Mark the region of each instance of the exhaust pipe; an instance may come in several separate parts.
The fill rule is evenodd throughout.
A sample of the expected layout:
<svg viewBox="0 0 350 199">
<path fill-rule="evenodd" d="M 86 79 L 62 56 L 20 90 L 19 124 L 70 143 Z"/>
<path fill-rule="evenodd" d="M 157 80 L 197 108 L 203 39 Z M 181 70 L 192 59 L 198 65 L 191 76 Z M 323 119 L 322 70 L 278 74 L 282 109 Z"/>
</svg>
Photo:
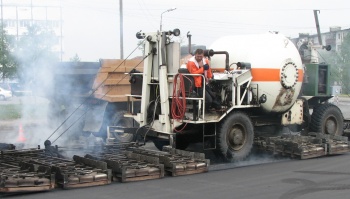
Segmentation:
<svg viewBox="0 0 350 199">
<path fill-rule="evenodd" d="M 192 54 L 191 45 L 192 45 L 191 42 L 191 38 L 192 34 L 191 36 L 190 31 L 187 32 L 188 44 L 188 50 L 189 54 Z"/>
<path fill-rule="evenodd" d="M 215 54 L 224 54 L 226 55 L 225 62 L 225 70 L 229 71 L 230 70 L 229 61 L 229 53 L 226 51 L 215 51 L 211 49 L 209 50 L 205 50 L 204 53 L 205 56 L 210 57 L 214 55 Z"/>
</svg>

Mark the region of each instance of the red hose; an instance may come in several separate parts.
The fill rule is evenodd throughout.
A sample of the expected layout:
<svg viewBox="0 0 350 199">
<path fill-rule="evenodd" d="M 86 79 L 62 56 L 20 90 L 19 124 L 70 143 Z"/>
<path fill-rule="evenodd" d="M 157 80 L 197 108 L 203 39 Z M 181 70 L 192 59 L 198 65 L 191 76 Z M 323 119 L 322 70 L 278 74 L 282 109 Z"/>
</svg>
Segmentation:
<svg viewBox="0 0 350 199">
<path fill-rule="evenodd" d="M 173 98 L 171 108 L 172 119 L 183 119 L 185 115 L 186 109 L 186 97 L 184 81 L 184 75 L 180 74 L 176 74 L 174 77 L 173 88 Z M 178 86 L 178 78 L 180 80 L 179 89 Z"/>
</svg>

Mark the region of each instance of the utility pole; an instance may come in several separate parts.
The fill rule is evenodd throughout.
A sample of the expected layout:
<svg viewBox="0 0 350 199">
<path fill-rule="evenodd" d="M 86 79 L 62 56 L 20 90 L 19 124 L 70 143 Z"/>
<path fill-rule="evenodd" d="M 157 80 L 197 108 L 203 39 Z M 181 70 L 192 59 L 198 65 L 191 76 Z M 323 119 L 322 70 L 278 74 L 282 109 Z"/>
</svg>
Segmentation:
<svg viewBox="0 0 350 199">
<path fill-rule="evenodd" d="M 63 24 L 62 9 L 62 0 L 60 2 L 60 25 L 59 23 L 60 27 L 60 60 L 62 63 L 63 59 Z"/>
<path fill-rule="evenodd" d="M 31 25 L 33 25 L 33 4 L 32 0 L 30 2 L 31 18 Z"/>
<path fill-rule="evenodd" d="M 120 59 L 124 59 L 123 52 L 123 5 L 122 0 L 119 0 L 120 16 Z"/>
<path fill-rule="evenodd" d="M 19 25 L 18 12 L 18 8 L 16 5 L 16 41 L 19 41 Z"/>
<path fill-rule="evenodd" d="M 320 10 L 314 10 L 314 15 L 316 26 L 318 36 L 319 44 L 320 45 L 322 46 L 322 41 L 320 29 L 318 17 L 318 12 L 319 14 Z"/>
<path fill-rule="evenodd" d="M 1 0 L 1 43 L 2 41 L 1 45 L 2 44 L 1 48 L 3 48 L 4 36 L 4 27 L 3 12 L 3 0 Z"/>
</svg>

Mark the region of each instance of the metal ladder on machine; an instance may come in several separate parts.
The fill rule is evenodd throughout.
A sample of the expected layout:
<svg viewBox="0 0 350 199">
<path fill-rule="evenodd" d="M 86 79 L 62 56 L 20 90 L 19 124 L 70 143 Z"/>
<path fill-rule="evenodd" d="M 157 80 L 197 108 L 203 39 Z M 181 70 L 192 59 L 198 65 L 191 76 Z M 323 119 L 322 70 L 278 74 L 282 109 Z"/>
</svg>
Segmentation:
<svg viewBox="0 0 350 199">
<path fill-rule="evenodd" d="M 205 124 L 203 124 L 203 141 L 202 139 L 203 150 L 211 150 L 216 149 L 217 137 L 217 130 L 216 132 L 217 125 L 218 124 L 214 123 L 215 127 L 213 132 L 210 131 L 206 132 L 205 129 Z"/>
</svg>

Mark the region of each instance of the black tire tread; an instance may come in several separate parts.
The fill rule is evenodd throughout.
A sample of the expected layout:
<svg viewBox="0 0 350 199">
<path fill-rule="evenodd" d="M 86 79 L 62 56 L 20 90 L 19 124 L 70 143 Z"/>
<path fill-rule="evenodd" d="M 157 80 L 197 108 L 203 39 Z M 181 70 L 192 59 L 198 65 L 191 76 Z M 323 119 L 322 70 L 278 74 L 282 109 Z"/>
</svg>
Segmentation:
<svg viewBox="0 0 350 199">
<path fill-rule="evenodd" d="M 169 140 L 160 140 L 154 139 L 156 140 L 152 140 L 155 147 L 160 151 L 162 151 L 163 147 L 164 146 L 169 145 L 170 141 L 169 143 Z"/>
<path fill-rule="evenodd" d="M 216 152 L 215 154 L 219 155 L 224 161 L 231 162 L 243 160 L 249 155 L 253 146 L 254 134 L 254 127 L 252 122 L 250 118 L 246 113 L 239 111 L 230 114 L 225 120 L 221 122 L 217 139 L 217 147 Z M 233 124 L 231 123 L 235 120 L 244 123 L 245 123 L 248 133 L 247 136 L 248 136 L 246 144 L 240 151 L 236 152 L 230 151 L 228 148 L 226 141 L 226 134 L 228 129 Z"/>
<path fill-rule="evenodd" d="M 311 118 L 310 130 L 313 132 L 325 133 L 323 130 L 322 124 L 324 119 L 326 115 L 333 112 L 333 114 L 338 114 L 334 116 L 336 117 L 339 117 L 340 119 L 338 127 L 339 126 L 338 134 L 341 135 L 343 130 L 342 124 L 344 119 L 341 111 L 338 107 L 332 104 L 324 104 L 319 106 L 315 109 L 313 111 Z"/>
<path fill-rule="evenodd" d="M 127 127 L 132 127 L 132 118 L 126 118 L 125 119 L 124 114 L 128 112 L 124 110 L 120 110 L 122 111 L 117 111 L 115 112 L 111 115 L 109 115 L 108 122 L 104 122 L 99 132 L 98 133 L 94 133 L 95 136 L 104 138 L 105 140 L 107 137 L 107 127 L 108 125 L 112 125 L 112 123 L 119 123 L 115 121 L 117 121 L 124 120 L 128 122 Z M 131 134 L 125 137 L 119 137 L 117 136 L 115 137 L 118 141 L 123 142 L 130 142 L 134 141 L 134 135 Z M 105 118 L 107 117 L 105 114 Z"/>
<path fill-rule="evenodd" d="M 125 119 L 124 114 L 128 112 L 126 111 L 122 110 L 124 111 L 120 111 L 116 112 L 115 117 L 112 121 L 118 121 L 123 120 L 127 122 L 128 123 L 126 127 L 132 127 L 133 122 L 132 119 L 133 118 L 126 118 Z M 132 142 L 134 139 L 134 135 L 132 134 L 128 134 L 127 136 L 123 137 L 116 136 L 116 139 L 122 142 Z"/>
</svg>

